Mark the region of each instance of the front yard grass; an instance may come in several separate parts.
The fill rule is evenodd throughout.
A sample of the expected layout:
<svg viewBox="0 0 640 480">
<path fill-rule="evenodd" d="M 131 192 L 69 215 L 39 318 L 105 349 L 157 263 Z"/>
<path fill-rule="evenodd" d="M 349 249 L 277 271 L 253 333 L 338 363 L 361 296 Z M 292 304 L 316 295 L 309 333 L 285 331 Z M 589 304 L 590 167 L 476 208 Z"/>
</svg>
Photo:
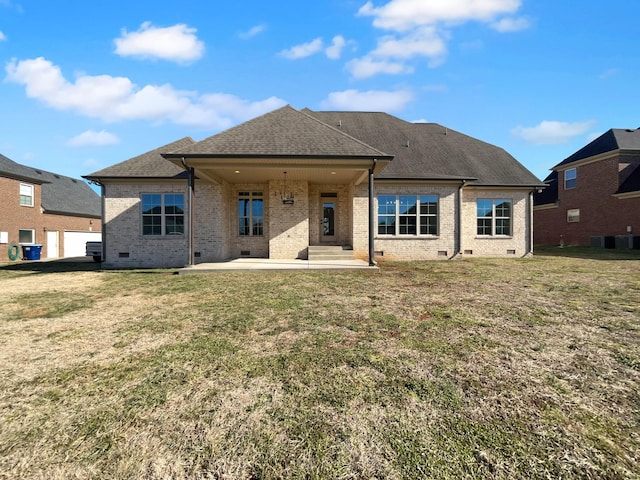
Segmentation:
<svg viewBox="0 0 640 480">
<path fill-rule="evenodd" d="M 486 259 L 382 264 L 380 273 L 353 271 L 226 272 L 178 276 L 169 271 L 81 271 L 0 267 L 0 334 L 0 478 L 178 478 L 455 479 L 640 478 L 640 254 L 574 249 L 547 249 L 530 259 Z"/>
</svg>

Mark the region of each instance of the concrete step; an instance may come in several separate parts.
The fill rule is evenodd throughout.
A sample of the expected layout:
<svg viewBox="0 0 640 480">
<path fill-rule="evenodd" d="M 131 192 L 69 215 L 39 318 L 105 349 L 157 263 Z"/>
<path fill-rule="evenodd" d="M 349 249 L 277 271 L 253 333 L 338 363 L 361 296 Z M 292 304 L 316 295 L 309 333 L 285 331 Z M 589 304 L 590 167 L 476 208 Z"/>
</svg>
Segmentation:
<svg viewBox="0 0 640 480">
<path fill-rule="evenodd" d="M 321 245 L 317 246 L 308 246 L 308 260 L 312 261 L 353 260 L 354 258 L 352 247 L 346 246 L 338 246 Z"/>
</svg>

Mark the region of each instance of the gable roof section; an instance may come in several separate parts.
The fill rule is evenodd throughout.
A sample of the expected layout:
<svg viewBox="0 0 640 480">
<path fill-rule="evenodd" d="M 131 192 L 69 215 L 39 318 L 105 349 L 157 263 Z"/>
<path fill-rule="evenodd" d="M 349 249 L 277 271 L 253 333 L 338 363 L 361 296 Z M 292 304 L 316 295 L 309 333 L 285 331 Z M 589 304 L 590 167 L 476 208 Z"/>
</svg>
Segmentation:
<svg viewBox="0 0 640 480">
<path fill-rule="evenodd" d="M 542 182 L 503 149 L 434 123 L 411 123 L 385 113 L 373 112 L 316 112 L 305 109 L 307 113 L 376 148 L 394 155 L 394 159 L 387 168 L 375 177 L 380 179 L 473 180 L 474 185 L 501 186 L 543 186 Z"/>
<path fill-rule="evenodd" d="M 534 192 L 534 205 L 544 205 L 553 204 L 557 202 L 558 198 L 558 171 L 553 171 L 545 178 L 544 182 L 548 186 L 540 191 Z"/>
<path fill-rule="evenodd" d="M 313 117 L 290 106 L 286 106 L 209 137 L 188 147 L 166 154 L 164 158 L 195 157 L 219 158 L 248 157 L 347 158 L 391 158 L 391 156 L 338 129 L 332 127 Z"/>
<path fill-rule="evenodd" d="M 14 179 L 42 185 L 41 205 L 45 213 L 100 218 L 101 214 L 101 204 L 100 197 L 83 181 L 54 173 L 18 164 L 0 154 L 0 174 Z"/>
<path fill-rule="evenodd" d="M 181 139 L 132 158 L 82 177 L 91 180 L 96 180 L 112 178 L 186 178 L 186 173 L 185 169 L 165 159 L 161 154 L 180 150 L 184 150 L 195 143 L 193 139 L 189 137 L 185 137 Z"/>
<path fill-rule="evenodd" d="M 640 191 L 640 164 L 620 186 L 616 193 L 618 194 L 636 192 Z"/>
<path fill-rule="evenodd" d="M 553 169 L 581 160 L 601 154 L 617 150 L 636 150 L 640 151 L 640 129 L 611 129 L 606 132 L 555 166 Z"/>
</svg>

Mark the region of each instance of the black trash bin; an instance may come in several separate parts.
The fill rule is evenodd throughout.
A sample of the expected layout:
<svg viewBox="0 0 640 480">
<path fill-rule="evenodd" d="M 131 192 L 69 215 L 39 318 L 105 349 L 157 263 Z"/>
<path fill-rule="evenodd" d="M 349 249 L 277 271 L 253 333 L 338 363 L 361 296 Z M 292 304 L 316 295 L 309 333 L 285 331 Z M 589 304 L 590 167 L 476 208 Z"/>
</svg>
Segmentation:
<svg viewBox="0 0 640 480">
<path fill-rule="evenodd" d="M 41 254 L 42 244 L 23 244 L 22 247 L 23 256 L 23 260 L 41 260 Z"/>
</svg>

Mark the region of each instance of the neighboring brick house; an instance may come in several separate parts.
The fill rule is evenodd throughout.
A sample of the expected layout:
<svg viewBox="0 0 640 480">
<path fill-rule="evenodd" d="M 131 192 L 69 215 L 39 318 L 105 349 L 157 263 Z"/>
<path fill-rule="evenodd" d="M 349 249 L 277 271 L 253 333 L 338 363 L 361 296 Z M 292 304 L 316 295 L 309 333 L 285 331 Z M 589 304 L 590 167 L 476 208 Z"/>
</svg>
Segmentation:
<svg viewBox="0 0 640 480">
<path fill-rule="evenodd" d="M 308 258 L 311 246 L 334 245 L 353 250 L 353 256 L 374 262 L 374 258 L 413 260 L 451 258 L 458 256 L 526 256 L 532 253 L 532 225 L 533 191 L 544 185 L 504 150 L 435 124 L 410 123 L 384 113 L 300 111 L 287 106 L 200 141 L 185 138 L 84 177 L 102 184 L 104 203 L 105 266 L 116 267 L 172 267 L 248 256 L 281 259 Z"/>
<path fill-rule="evenodd" d="M 0 261 L 7 261 L 16 251 L 21 255 L 21 244 L 33 243 L 42 245 L 41 258 L 54 258 L 84 255 L 84 242 L 88 239 L 101 239 L 101 199 L 82 179 L 75 179 L 19 164 L 0 154 Z"/>
<path fill-rule="evenodd" d="M 555 166 L 545 181 L 549 186 L 541 192 L 535 194 L 534 220 L 535 244 L 546 245 L 613 246 L 640 248 L 636 237 L 640 235 L 640 129 L 611 129 Z"/>
</svg>

